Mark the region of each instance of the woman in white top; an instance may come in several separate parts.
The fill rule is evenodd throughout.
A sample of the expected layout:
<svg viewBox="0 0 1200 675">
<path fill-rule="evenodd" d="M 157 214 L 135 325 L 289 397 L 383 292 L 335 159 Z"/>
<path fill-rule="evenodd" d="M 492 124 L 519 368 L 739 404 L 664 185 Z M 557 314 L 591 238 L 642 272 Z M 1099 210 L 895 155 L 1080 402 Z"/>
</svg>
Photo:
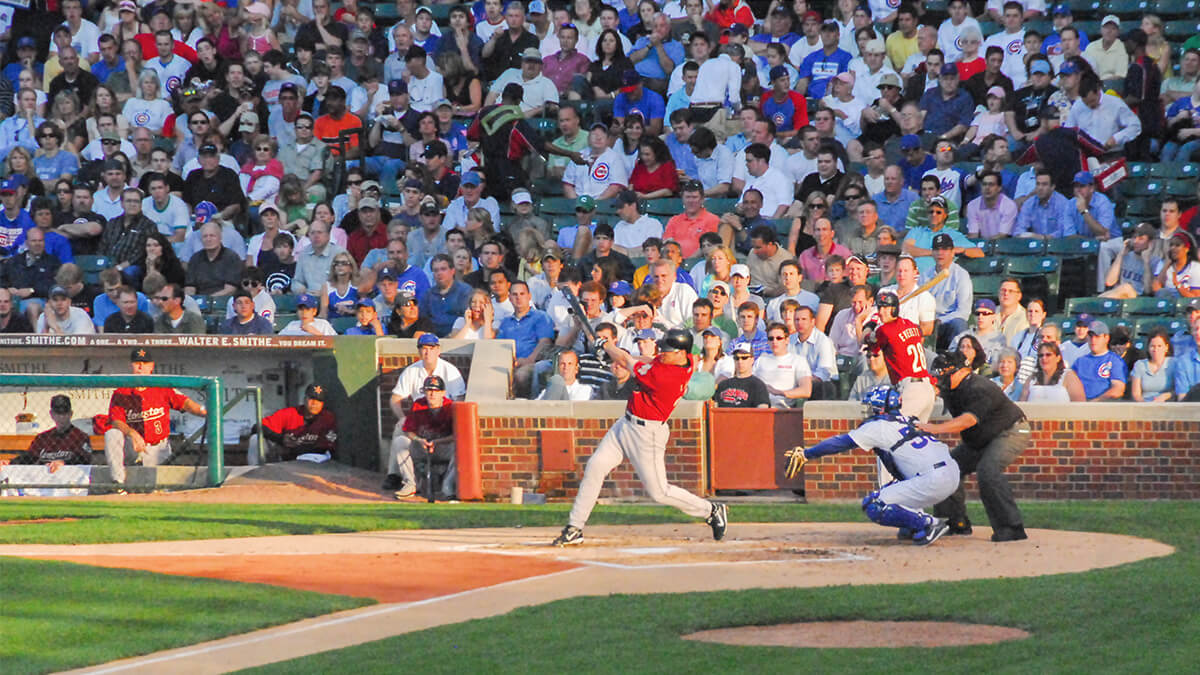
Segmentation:
<svg viewBox="0 0 1200 675">
<path fill-rule="evenodd" d="M 1018 353 L 1013 348 L 1005 348 L 997 358 L 996 365 L 997 376 L 992 378 L 993 382 L 998 385 L 1010 400 L 1019 400 L 1022 392 L 1022 383 L 1018 381 L 1016 377 L 1020 358 Z"/>
<path fill-rule="evenodd" d="M 173 112 L 171 105 L 160 97 L 161 83 L 157 72 L 146 68 L 139 77 L 136 96 L 126 101 L 122 110 L 122 116 L 134 127 L 145 127 L 156 135 L 160 135 L 165 121 Z"/>
<path fill-rule="evenodd" d="M 481 289 L 475 289 L 471 295 L 464 316 L 457 318 L 453 326 L 448 339 L 491 339 L 495 337 L 493 322 L 493 310 L 491 301 L 487 292 Z"/>
<path fill-rule="evenodd" d="M 1157 297 L 1180 297 L 1190 298 L 1200 296 L 1200 263 L 1198 259 L 1195 240 L 1190 234 L 1180 229 L 1173 234 L 1168 245 L 1168 260 L 1159 263 L 1160 268 L 1152 283 L 1152 287 Z"/>
<path fill-rule="evenodd" d="M 1065 366 L 1060 348 L 1056 343 L 1044 342 L 1038 348 L 1038 365 L 1033 374 L 1025 384 L 1021 396 L 1021 401 L 1075 402 L 1087 400 L 1081 382 L 1075 372 Z"/>
</svg>

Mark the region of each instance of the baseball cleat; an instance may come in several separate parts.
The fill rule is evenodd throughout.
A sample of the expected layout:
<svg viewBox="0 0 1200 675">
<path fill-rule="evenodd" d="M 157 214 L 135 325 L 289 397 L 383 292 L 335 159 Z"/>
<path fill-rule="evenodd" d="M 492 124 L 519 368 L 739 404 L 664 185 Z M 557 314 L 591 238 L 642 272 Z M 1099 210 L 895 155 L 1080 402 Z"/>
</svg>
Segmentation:
<svg viewBox="0 0 1200 675">
<path fill-rule="evenodd" d="M 705 522 L 711 526 L 714 540 L 719 541 L 724 538 L 728 522 L 728 508 L 726 504 L 721 502 L 713 502 L 712 510 L 710 515 Z"/>
<path fill-rule="evenodd" d="M 416 494 L 416 487 L 415 483 L 409 482 L 401 484 L 397 490 L 393 493 L 396 499 L 401 499 L 410 497 Z"/>
<path fill-rule="evenodd" d="M 948 532 L 949 526 L 945 519 L 936 519 L 934 523 L 921 532 L 917 532 L 918 536 L 914 537 L 914 544 L 921 546 L 926 546 L 935 542 Z"/>
<path fill-rule="evenodd" d="M 913 539 L 914 532 L 915 531 L 909 528 L 899 527 L 897 533 L 897 539 L 903 541 L 908 541 Z"/>
<path fill-rule="evenodd" d="M 386 491 L 395 491 L 401 488 L 403 484 L 403 478 L 398 474 L 388 474 L 382 484 L 381 490 Z"/>
<path fill-rule="evenodd" d="M 991 538 L 992 542 L 1003 542 L 1024 540 L 1028 538 L 1022 525 L 1017 527 L 1004 527 L 996 528 Z"/>
<path fill-rule="evenodd" d="M 965 517 L 960 520 L 953 520 L 949 522 L 949 530 L 946 534 L 953 535 L 972 535 L 973 529 L 970 520 Z"/>
<path fill-rule="evenodd" d="M 562 531 L 558 537 L 553 540 L 552 545 L 558 547 L 563 547 L 571 545 L 577 545 L 583 543 L 583 534 L 581 529 L 577 527 L 568 525 Z"/>
</svg>

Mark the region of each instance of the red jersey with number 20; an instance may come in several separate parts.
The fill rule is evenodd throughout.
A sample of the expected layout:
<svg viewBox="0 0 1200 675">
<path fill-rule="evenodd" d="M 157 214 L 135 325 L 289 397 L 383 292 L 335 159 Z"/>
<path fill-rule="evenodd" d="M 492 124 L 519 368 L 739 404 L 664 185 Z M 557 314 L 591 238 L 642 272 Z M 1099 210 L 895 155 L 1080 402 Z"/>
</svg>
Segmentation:
<svg viewBox="0 0 1200 675">
<path fill-rule="evenodd" d="M 902 380 L 908 378 L 926 379 L 930 378 L 927 368 L 922 334 L 919 326 L 904 318 L 898 318 L 875 328 L 876 341 L 871 350 L 873 354 L 882 351 L 891 382 L 896 385 Z"/>
<path fill-rule="evenodd" d="M 684 395 L 696 361 L 694 355 L 687 355 L 688 361 L 687 366 L 666 365 L 656 360 L 649 363 L 638 363 L 634 368 L 632 374 L 638 383 L 627 405 L 627 412 L 642 419 L 665 422 L 671 414 L 680 398 Z"/>
<path fill-rule="evenodd" d="M 166 439 L 170 433 L 170 409 L 181 410 L 188 398 L 174 389 L 162 388 L 119 388 L 114 391 L 110 401 L 109 415 L 110 421 L 121 420 L 138 432 L 148 444 L 156 444 Z"/>
</svg>

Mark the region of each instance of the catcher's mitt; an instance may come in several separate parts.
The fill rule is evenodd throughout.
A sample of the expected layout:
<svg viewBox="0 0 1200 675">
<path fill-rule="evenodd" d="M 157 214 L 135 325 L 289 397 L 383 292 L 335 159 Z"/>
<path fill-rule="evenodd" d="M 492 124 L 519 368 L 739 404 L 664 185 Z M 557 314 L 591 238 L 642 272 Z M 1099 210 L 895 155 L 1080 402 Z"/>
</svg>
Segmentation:
<svg viewBox="0 0 1200 675">
<path fill-rule="evenodd" d="M 804 446 L 797 446 L 784 452 L 789 461 L 785 473 L 785 477 L 790 480 L 794 478 L 808 461 L 804 454 Z"/>
</svg>

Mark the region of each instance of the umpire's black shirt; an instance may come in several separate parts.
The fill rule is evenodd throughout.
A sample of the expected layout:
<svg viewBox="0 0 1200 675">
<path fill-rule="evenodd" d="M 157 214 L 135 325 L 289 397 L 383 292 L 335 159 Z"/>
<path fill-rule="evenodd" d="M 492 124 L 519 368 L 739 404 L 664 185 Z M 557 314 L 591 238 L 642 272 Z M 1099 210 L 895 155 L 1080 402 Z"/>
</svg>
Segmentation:
<svg viewBox="0 0 1200 675">
<path fill-rule="evenodd" d="M 966 446 L 976 449 L 982 449 L 998 436 L 1024 418 L 1024 414 L 1019 407 L 1006 396 L 999 386 L 987 379 L 972 373 L 962 380 L 957 388 L 941 391 L 946 408 L 953 417 L 969 412 L 977 418 L 977 423 L 961 432 L 962 441 Z"/>
</svg>

